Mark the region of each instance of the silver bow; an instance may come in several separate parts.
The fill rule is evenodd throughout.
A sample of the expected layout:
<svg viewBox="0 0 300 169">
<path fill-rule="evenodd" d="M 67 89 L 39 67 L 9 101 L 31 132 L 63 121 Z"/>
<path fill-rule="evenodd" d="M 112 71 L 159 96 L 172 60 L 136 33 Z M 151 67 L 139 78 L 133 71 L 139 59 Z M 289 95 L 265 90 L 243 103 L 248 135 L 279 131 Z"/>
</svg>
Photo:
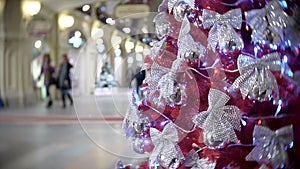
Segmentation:
<svg viewBox="0 0 300 169">
<path fill-rule="evenodd" d="M 127 112 L 123 121 L 123 127 L 122 127 L 124 130 L 125 126 L 128 127 L 133 127 L 133 122 L 137 122 L 139 119 L 139 115 L 138 117 L 139 112 L 136 107 L 132 104 L 131 104 L 128 110 L 127 111 Z"/>
<path fill-rule="evenodd" d="M 208 99 L 209 106 L 207 111 L 200 112 L 199 114 L 194 117 L 193 121 L 195 125 L 203 129 L 205 133 L 210 133 L 212 138 L 215 142 L 219 142 L 219 143 L 232 141 L 233 142 L 238 142 L 238 140 L 234 130 L 235 129 L 239 131 L 241 130 L 240 119 L 240 110 L 235 106 L 230 105 L 224 106 L 229 101 L 230 97 L 224 93 L 218 90 L 214 89 L 210 89 Z"/>
<path fill-rule="evenodd" d="M 287 167 L 288 163 L 289 165 L 288 159 L 288 155 L 285 148 L 293 143 L 293 126 L 291 125 L 283 127 L 275 131 L 273 131 L 266 127 L 257 125 L 254 127 L 253 136 L 253 143 L 255 146 L 251 152 L 246 156 L 246 160 L 249 161 L 256 161 L 262 164 L 272 164 L 273 168 L 282 168 Z"/>
<path fill-rule="evenodd" d="M 253 42 L 265 43 L 265 41 L 271 41 L 271 43 L 278 43 L 282 38 L 283 40 L 283 30 L 286 26 L 287 22 L 287 16 L 280 5 L 280 3 L 276 0 L 269 2 L 264 8 L 260 9 L 256 9 L 246 12 L 245 13 L 246 20 L 249 25 L 252 29 L 252 33 L 251 37 Z M 272 37 L 269 36 L 271 35 Z"/>
<path fill-rule="evenodd" d="M 168 12 L 171 13 L 173 8 L 174 7 L 178 0 L 168 0 Z"/>
<path fill-rule="evenodd" d="M 188 154 L 184 163 L 184 166 L 189 167 L 191 167 L 191 169 L 214 169 L 216 165 L 216 162 L 212 162 L 207 159 L 208 158 L 203 158 L 199 159 L 198 153 L 194 150 L 192 149 Z"/>
<path fill-rule="evenodd" d="M 178 145 L 177 146 L 178 138 L 178 134 L 177 130 L 174 125 L 170 122 L 165 126 L 163 131 L 161 132 L 159 131 L 155 128 L 150 128 L 150 134 L 152 142 L 155 146 L 152 153 L 151 154 L 149 159 L 151 164 L 153 164 L 158 158 L 163 167 L 168 167 L 170 163 L 171 163 L 173 159 L 181 159 L 182 157 L 182 153 Z"/>
<path fill-rule="evenodd" d="M 270 169 L 264 164 L 262 165 L 261 165 L 259 169 Z"/>
<path fill-rule="evenodd" d="M 220 48 L 221 49 L 226 49 L 226 46 L 231 44 L 229 43 L 233 43 L 235 44 L 237 48 L 243 48 L 244 45 L 242 40 L 233 28 L 237 29 L 241 29 L 242 21 L 242 15 L 241 10 L 238 8 L 229 11 L 222 15 L 217 13 L 213 11 L 204 9 L 203 12 L 202 16 L 203 20 L 203 28 L 208 30 L 211 26 L 212 27 L 210 31 L 209 30 L 208 43 L 208 47 L 211 47 L 214 52 L 217 45 L 218 44 Z"/>
<path fill-rule="evenodd" d="M 146 99 L 149 100 L 153 101 L 157 106 L 163 106 L 162 102 L 155 96 L 154 95 L 157 90 L 157 82 L 161 79 L 163 75 L 167 74 L 170 70 L 170 69 L 159 65 L 155 62 L 154 61 L 151 67 L 150 74 L 145 78 L 144 83 L 148 84 L 147 85 L 147 90 Z"/>
<path fill-rule="evenodd" d="M 187 52 L 199 52 L 200 56 L 203 56 L 205 51 L 205 47 L 202 45 L 195 42 L 193 38 L 190 34 L 190 22 L 189 22 L 187 17 L 185 17 L 182 23 L 179 35 L 178 42 L 178 56 L 180 57 L 184 57 Z"/>
<path fill-rule="evenodd" d="M 126 137 L 135 137 L 140 134 L 141 130 L 142 131 L 144 126 L 138 126 L 146 122 L 146 118 L 142 117 L 139 110 L 135 107 L 132 101 L 132 96 L 130 100 L 130 105 L 127 111 L 122 124 L 122 128 L 124 132 Z"/>
<path fill-rule="evenodd" d="M 167 74 L 163 75 L 159 81 L 157 86 L 159 90 L 160 94 L 159 99 L 164 98 L 164 99 L 168 99 L 170 96 L 174 94 L 174 90 L 176 77 L 176 74 L 180 67 L 183 61 L 183 59 L 182 58 L 178 58 L 174 61 L 173 61 L 171 69 Z"/>
<path fill-rule="evenodd" d="M 153 61 L 159 54 L 160 50 L 164 44 L 166 40 L 166 37 L 163 38 L 159 41 L 155 41 L 153 45 L 153 46 L 150 51 L 151 51 L 151 57 Z"/>
<path fill-rule="evenodd" d="M 240 75 L 234 82 L 231 88 L 234 89 L 240 88 L 241 93 L 244 100 L 248 94 L 253 98 L 260 100 L 265 100 L 266 98 L 271 96 L 272 92 L 278 93 L 278 87 L 277 82 L 274 76 L 271 71 L 281 71 L 281 62 L 278 52 L 274 53 L 268 54 L 259 59 L 255 59 L 249 56 L 241 54 L 239 57 L 237 62 Z"/>
<path fill-rule="evenodd" d="M 163 75 L 167 74 L 170 70 L 169 68 L 166 68 L 157 64 L 158 63 L 154 62 L 151 67 L 150 74 L 150 75 L 145 78 L 144 82 L 148 84 L 149 95 L 151 95 L 156 91 L 157 87 L 157 82 L 160 80 Z"/>
</svg>

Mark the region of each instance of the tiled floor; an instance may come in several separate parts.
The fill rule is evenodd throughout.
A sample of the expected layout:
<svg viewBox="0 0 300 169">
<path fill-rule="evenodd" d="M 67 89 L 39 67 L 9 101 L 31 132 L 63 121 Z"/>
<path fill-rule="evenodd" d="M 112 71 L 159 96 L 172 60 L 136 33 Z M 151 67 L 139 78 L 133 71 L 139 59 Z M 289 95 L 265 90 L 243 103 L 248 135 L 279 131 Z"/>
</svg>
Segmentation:
<svg viewBox="0 0 300 169">
<path fill-rule="evenodd" d="M 114 169 L 116 162 L 120 159 L 126 163 L 137 163 L 143 160 L 148 155 L 140 155 L 131 150 L 130 141 L 124 137 L 121 129 L 122 117 L 126 112 L 128 104 L 128 98 L 131 93 L 127 90 L 116 89 L 112 92 L 104 93 L 98 96 L 88 95 L 74 97 L 75 104 L 62 110 L 60 101 L 56 101 L 51 109 L 45 109 L 45 103 L 40 103 L 35 106 L 23 108 L 11 108 L 0 110 L 0 168 L 3 169 Z"/>
</svg>

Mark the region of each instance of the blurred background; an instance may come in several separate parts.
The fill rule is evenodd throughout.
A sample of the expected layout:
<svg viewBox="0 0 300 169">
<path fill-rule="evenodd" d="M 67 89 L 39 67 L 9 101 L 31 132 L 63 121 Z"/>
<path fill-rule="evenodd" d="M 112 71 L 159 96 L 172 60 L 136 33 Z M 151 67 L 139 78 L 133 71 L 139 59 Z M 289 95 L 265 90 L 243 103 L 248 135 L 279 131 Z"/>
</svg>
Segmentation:
<svg viewBox="0 0 300 169">
<path fill-rule="evenodd" d="M 141 75 L 140 70 L 145 57 L 150 54 L 150 49 L 154 40 L 156 40 L 154 25 L 152 22 L 161 0 L 4 0 L 0 0 L 0 134 L 0 169 L 18 169 L 22 168 L 39 169 L 110 169 L 115 168 L 116 163 L 120 160 L 126 164 L 137 164 L 145 159 L 147 155 L 139 155 L 133 151 L 130 142 L 122 135 L 122 121 L 127 109 L 132 90 L 136 90 L 138 95 L 140 81 L 146 75 Z M 67 78 L 70 87 L 63 88 Z M 50 58 L 45 62 L 45 54 L 49 54 Z M 66 62 L 72 66 L 68 69 L 64 66 Z"/>
</svg>

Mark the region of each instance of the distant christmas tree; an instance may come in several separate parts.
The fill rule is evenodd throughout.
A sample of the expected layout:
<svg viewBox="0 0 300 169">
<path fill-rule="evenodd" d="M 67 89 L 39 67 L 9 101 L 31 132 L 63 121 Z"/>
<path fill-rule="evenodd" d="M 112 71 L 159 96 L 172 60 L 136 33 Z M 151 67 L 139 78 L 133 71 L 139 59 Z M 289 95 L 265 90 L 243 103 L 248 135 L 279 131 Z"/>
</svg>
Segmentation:
<svg viewBox="0 0 300 169">
<path fill-rule="evenodd" d="M 107 62 L 103 65 L 102 70 L 100 74 L 99 83 L 98 81 L 97 87 L 103 88 L 106 87 L 115 87 L 116 85 L 116 83 L 113 76 L 111 72 L 111 65 Z"/>
<path fill-rule="evenodd" d="M 145 96 L 141 99 L 137 95 L 133 95 L 130 107 L 124 120 L 123 127 L 127 137 L 131 138 L 134 150 L 140 153 L 150 153 L 149 159 L 137 168 L 184 168 L 201 169 L 226 168 L 249 169 L 258 168 L 262 169 L 273 168 L 300 168 L 300 122 L 300 65 L 299 47 L 300 41 L 299 2 L 294 1 L 236 0 L 164 0 L 155 19 L 157 37 L 161 39 L 155 43 L 151 51 L 151 56 L 145 59 L 146 78 L 143 84 Z M 125 167 L 122 163 L 118 163 L 117 168 Z"/>
</svg>

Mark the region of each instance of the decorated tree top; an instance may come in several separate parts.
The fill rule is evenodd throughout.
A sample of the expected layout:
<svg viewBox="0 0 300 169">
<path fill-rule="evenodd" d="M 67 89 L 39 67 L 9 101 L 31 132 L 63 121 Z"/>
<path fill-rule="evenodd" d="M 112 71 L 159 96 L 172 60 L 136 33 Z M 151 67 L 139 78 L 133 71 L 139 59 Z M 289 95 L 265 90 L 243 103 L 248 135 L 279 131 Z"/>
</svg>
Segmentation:
<svg viewBox="0 0 300 169">
<path fill-rule="evenodd" d="M 134 150 L 140 153 L 149 153 L 149 161 L 141 164 L 139 168 L 190 168 L 194 169 L 227 168 L 300 168 L 300 138 L 297 134 L 300 129 L 300 125 L 297 121 L 300 116 L 300 65 L 299 48 L 300 40 L 299 5 L 296 1 L 230 0 L 164 0 L 159 8 L 159 12 L 154 19 L 158 41 L 154 43 L 150 56 L 146 58 L 144 68 L 147 74 L 143 87 L 144 97 L 133 94 L 130 108 L 127 113 L 123 125 L 126 136 L 132 139 Z"/>
</svg>

